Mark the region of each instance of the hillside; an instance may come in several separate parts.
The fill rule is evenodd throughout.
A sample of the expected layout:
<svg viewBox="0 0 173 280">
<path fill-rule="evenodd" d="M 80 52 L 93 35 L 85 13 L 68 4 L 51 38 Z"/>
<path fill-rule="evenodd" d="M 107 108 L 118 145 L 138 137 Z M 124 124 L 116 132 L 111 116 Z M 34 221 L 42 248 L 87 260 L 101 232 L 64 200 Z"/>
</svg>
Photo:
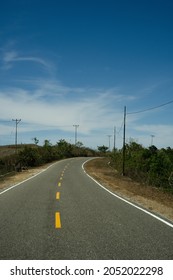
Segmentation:
<svg viewBox="0 0 173 280">
<path fill-rule="evenodd" d="M 0 158 L 5 158 L 3 157 L 14 155 L 16 151 L 16 146 L 14 145 L 3 145 L 5 146 L 0 146 Z M 34 144 L 21 144 L 17 146 L 18 151 L 20 151 L 24 149 L 24 147 L 28 146 L 29 147 L 33 147 L 37 145 Z"/>
</svg>

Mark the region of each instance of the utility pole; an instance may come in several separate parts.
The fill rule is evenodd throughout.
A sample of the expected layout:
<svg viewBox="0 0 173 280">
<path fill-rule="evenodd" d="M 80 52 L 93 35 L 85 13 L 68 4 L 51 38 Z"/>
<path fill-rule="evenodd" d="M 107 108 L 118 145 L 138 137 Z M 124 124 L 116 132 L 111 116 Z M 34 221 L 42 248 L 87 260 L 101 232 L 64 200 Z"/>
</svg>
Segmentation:
<svg viewBox="0 0 173 280">
<path fill-rule="evenodd" d="M 77 130 L 79 126 L 80 125 L 73 125 L 74 128 L 75 126 L 75 146 L 77 143 Z"/>
<path fill-rule="evenodd" d="M 113 135 L 107 135 L 109 139 L 109 152 L 110 150 L 110 137 Z"/>
<path fill-rule="evenodd" d="M 156 135 L 151 135 L 151 147 L 153 144 L 153 139 L 155 136 Z"/>
<path fill-rule="evenodd" d="M 22 119 L 12 119 L 12 121 L 15 121 L 16 125 L 15 139 L 16 152 L 17 154 L 17 126 L 21 120 Z"/>
<path fill-rule="evenodd" d="M 115 149 L 116 145 L 115 146 L 116 140 L 116 127 L 114 125 L 114 151 L 115 153 Z"/>
<path fill-rule="evenodd" d="M 126 106 L 124 106 L 124 124 L 123 139 L 123 160 L 122 173 L 123 177 L 125 174 L 125 147 L 126 149 L 125 144 L 125 140 L 126 126 Z"/>
</svg>

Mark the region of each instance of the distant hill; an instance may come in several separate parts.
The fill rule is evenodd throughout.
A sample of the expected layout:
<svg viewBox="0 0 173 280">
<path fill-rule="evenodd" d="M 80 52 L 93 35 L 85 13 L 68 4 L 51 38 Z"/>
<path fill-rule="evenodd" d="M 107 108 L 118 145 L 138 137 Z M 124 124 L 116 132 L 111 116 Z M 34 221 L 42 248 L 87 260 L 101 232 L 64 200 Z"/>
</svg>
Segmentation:
<svg viewBox="0 0 173 280">
<path fill-rule="evenodd" d="M 14 155 L 16 151 L 16 146 L 14 145 L 3 145 L 5 146 L 0 146 L 0 158 L 6 157 L 7 156 Z M 36 147 L 36 145 L 34 144 L 19 144 L 17 147 L 18 151 L 22 150 L 23 148 L 27 146 L 30 147 Z"/>
</svg>

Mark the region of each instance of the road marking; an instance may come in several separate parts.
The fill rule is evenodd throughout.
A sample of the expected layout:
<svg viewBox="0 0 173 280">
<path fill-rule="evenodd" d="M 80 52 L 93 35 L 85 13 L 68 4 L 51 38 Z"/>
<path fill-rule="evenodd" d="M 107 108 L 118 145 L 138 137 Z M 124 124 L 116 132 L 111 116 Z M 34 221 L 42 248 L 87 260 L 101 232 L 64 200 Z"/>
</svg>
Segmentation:
<svg viewBox="0 0 173 280">
<path fill-rule="evenodd" d="M 62 178 L 64 177 L 60 177 L 60 180 L 64 179 Z"/>
<path fill-rule="evenodd" d="M 89 159 L 87 160 L 82 164 L 82 168 L 85 174 L 98 185 L 103 189 L 115 197 L 136 208 L 141 211 L 142 211 L 147 214 L 158 220 L 163 223 L 172 228 L 173 228 L 173 224 L 171 222 L 167 221 L 160 217 L 139 206 L 131 202 L 116 194 L 112 192 L 106 188 L 91 176 L 85 171 L 84 167 L 85 163 L 86 163 L 91 160 L 93 159 Z"/>
<path fill-rule="evenodd" d="M 61 221 L 60 216 L 60 212 L 56 212 L 55 215 L 55 228 L 58 228 L 56 229 L 61 228 Z"/>
<path fill-rule="evenodd" d="M 61 186 L 61 182 L 59 182 L 58 185 L 59 188 Z"/>
<path fill-rule="evenodd" d="M 56 199 L 59 200 L 60 198 L 60 192 L 57 192 L 56 195 Z"/>
</svg>

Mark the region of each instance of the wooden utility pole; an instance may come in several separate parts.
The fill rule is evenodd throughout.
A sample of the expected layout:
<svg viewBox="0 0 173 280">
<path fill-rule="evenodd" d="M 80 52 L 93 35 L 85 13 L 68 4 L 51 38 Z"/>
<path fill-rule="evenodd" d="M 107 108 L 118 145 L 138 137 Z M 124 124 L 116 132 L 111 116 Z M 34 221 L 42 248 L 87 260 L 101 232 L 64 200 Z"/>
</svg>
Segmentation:
<svg viewBox="0 0 173 280">
<path fill-rule="evenodd" d="M 116 126 L 114 126 L 114 151 L 115 153 L 116 143 Z"/>
<path fill-rule="evenodd" d="M 126 147 L 125 144 L 126 138 L 125 140 L 126 128 L 126 106 L 124 106 L 124 124 L 123 139 L 123 159 L 122 174 L 124 177 L 125 173 L 125 151 Z"/>
</svg>

